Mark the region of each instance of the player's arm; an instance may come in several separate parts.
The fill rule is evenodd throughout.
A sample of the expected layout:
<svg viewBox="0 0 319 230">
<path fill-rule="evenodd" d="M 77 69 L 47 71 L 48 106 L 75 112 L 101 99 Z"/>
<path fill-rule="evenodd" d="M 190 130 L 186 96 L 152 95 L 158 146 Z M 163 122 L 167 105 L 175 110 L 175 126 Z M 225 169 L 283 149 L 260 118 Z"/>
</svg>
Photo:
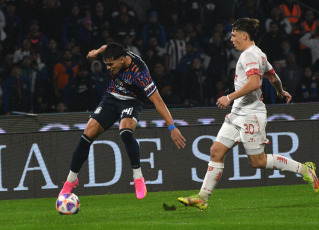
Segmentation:
<svg viewBox="0 0 319 230">
<path fill-rule="evenodd" d="M 266 73 L 264 76 L 268 78 L 270 82 L 275 89 L 279 98 L 283 98 L 286 97 L 286 102 L 289 103 L 291 101 L 292 97 L 288 92 L 283 89 L 281 80 L 280 80 L 279 76 L 275 73 Z"/>
<path fill-rule="evenodd" d="M 253 91 L 259 88 L 260 88 L 260 76 L 257 74 L 253 74 L 249 76 L 248 77 L 248 81 L 238 90 L 232 93 L 225 96 L 220 97 L 217 102 L 217 106 L 222 109 L 224 109 L 234 100 L 238 98 L 248 94 Z"/>
<path fill-rule="evenodd" d="M 171 128 L 173 124 L 173 127 L 171 131 L 171 137 L 173 140 L 175 144 L 179 149 L 185 147 L 185 142 L 186 140 L 182 135 L 179 130 L 175 127 L 174 126 L 174 122 L 172 117 L 170 113 L 160 95 L 157 90 L 148 98 L 154 104 L 156 109 L 165 121 L 167 126 Z"/>
<path fill-rule="evenodd" d="M 99 55 L 103 53 L 107 46 L 108 45 L 104 45 L 102 46 L 98 49 L 96 49 L 89 51 L 87 55 L 87 59 L 92 60 L 96 59 Z"/>
</svg>

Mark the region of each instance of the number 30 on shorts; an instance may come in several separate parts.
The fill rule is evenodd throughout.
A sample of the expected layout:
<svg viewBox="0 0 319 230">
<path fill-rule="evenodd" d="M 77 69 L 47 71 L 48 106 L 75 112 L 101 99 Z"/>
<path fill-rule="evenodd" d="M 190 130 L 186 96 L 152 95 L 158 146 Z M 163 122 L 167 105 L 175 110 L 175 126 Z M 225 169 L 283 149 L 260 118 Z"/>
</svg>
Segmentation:
<svg viewBox="0 0 319 230">
<path fill-rule="evenodd" d="M 245 134 L 249 134 L 247 133 L 251 134 L 254 134 L 254 125 L 252 124 L 244 124 L 246 132 L 245 130 Z"/>
</svg>

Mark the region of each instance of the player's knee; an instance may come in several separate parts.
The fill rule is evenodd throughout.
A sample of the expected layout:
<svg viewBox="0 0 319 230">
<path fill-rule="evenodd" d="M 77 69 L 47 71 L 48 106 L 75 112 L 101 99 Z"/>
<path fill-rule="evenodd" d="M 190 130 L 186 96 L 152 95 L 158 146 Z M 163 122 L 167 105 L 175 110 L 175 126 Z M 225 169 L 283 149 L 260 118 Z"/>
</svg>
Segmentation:
<svg viewBox="0 0 319 230">
<path fill-rule="evenodd" d="M 128 128 L 126 128 L 118 130 L 120 131 L 120 135 L 124 143 L 126 143 L 130 142 L 134 139 L 133 134 L 133 130 Z"/>
<path fill-rule="evenodd" d="M 266 164 L 266 163 L 263 159 L 257 158 L 259 159 L 250 159 L 250 165 L 254 168 L 265 168 Z"/>
<path fill-rule="evenodd" d="M 260 168 L 261 165 L 259 161 L 250 161 L 250 165 L 254 168 Z"/>
<path fill-rule="evenodd" d="M 219 161 L 223 159 L 223 155 L 221 150 L 218 146 L 214 145 L 212 145 L 210 149 L 210 153 L 211 159 L 212 160 L 216 162 L 221 162 Z"/>
</svg>

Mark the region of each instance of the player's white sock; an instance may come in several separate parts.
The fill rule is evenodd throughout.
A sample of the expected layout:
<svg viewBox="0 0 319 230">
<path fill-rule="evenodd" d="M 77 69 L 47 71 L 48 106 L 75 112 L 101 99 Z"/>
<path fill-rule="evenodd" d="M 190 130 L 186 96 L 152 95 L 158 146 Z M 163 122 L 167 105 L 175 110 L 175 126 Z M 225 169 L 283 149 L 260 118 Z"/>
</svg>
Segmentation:
<svg viewBox="0 0 319 230">
<path fill-rule="evenodd" d="M 68 177 L 67 176 L 67 181 L 71 183 L 74 183 L 77 177 L 78 173 L 74 173 L 74 172 L 70 170 Z"/>
<path fill-rule="evenodd" d="M 200 196 L 206 200 L 208 200 L 210 196 L 212 193 L 212 191 L 216 186 L 222 175 L 224 167 L 224 163 L 221 163 L 210 161 L 208 165 L 208 167 L 202 186 L 198 196 Z"/>
<path fill-rule="evenodd" d="M 139 178 L 143 177 L 141 169 L 141 167 L 140 167 L 136 169 L 133 169 L 133 178 L 134 180 Z"/>
<path fill-rule="evenodd" d="M 302 164 L 296 161 L 277 154 L 266 154 L 267 158 L 266 169 L 277 169 L 283 171 L 287 171 L 300 174 L 303 175 L 304 171 L 304 168 Z"/>
</svg>

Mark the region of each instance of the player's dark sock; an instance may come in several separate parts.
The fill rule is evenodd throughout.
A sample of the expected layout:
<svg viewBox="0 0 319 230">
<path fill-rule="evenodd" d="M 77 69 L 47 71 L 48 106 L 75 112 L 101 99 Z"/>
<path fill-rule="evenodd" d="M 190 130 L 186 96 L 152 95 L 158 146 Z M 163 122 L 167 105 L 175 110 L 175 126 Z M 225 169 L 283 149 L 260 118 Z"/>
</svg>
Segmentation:
<svg viewBox="0 0 319 230">
<path fill-rule="evenodd" d="M 140 157 L 139 146 L 136 140 L 133 136 L 133 132 L 131 129 L 125 128 L 126 129 L 121 129 L 120 132 L 121 137 L 125 145 L 130 161 L 132 168 L 135 169 L 140 167 Z"/>
<path fill-rule="evenodd" d="M 73 154 L 71 165 L 71 171 L 77 173 L 79 172 L 84 162 L 87 160 L 89 152 L 90 146 L 92 144 L 92 140 L 87 136 L 84 133 L 81 137 L 80 141 L 75 150 Z"/>
</svg>

